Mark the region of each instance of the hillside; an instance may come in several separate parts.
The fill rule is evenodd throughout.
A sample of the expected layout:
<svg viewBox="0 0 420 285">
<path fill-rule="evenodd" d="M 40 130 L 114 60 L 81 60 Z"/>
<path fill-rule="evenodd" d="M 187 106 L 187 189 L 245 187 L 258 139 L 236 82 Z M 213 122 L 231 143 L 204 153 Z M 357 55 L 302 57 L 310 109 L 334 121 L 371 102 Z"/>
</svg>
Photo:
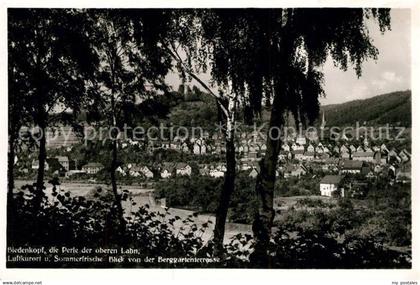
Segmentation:
<svg viewBox="0 0 420 285">
<path fill-rule="evenodd" d="M 325 118 L 328 126 L 345 126 L 354 124 L 358 121 L 361 125 L 365 122 L 369 125 L 383 125 L 388 123 L 392 125 L 399 125 L 409 127 L 411 126 L 411 90 L 401 91 L 385 94 L 362 100 L 356 100 L 340 104 L 321 106 L 321 116 L 323 110 L 325 113 Z"/>
</svg>

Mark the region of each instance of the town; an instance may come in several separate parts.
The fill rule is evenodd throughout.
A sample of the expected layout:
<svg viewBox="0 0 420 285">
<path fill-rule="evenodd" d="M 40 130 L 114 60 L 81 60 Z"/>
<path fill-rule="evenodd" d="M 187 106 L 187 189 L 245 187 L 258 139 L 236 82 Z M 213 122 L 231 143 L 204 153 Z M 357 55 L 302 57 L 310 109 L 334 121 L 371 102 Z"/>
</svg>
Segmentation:
<svg viewBox="0 0 420 285">
<path fill-rule="evenodd" d="M 316 139 L 310 139 L 303 136 L 290 137 L 282 144 L 276 176 L 285 178 L 310 176 L 316 175 L 321 177 L 318 190 L 319 195 L 331 197 L 335 191 L 343 198 L 346 194 L 344 190 L 350 185 L 343 185 L 342 181 L 345 176 L 351 176 L 355 180 L 376 179 L 385 177 L 397 183 L 411 183 L 411 153 L 406 149 L 399 149 L 388 147 L 386 143 L 376 144 L 366 137 L 351 141 L 344 137 L 337 142 L 323 142 Z M 127 161 L 120 165 L 116 170 L 123 180 L 128 177 L 132 177 L 132 183 L 151 183 L 158 180 L 178 176 L 190 176 L 194 173 L 215 178 L 223 177 L 226 169 L 222 161 L 225 150 L 223 141 L 217 133 L 211 137 L 207 134 L 204 138 L 180 140 L 176 137 L 173 141 L 152 141 L 147 144 L 129 139 L 119 143 L 122 153 L 145 152 L 151 156 L 157 152 L 175 152 L 179 154 L 190 155 L 192 163 L 181 161 L 162 161 L 150 163 L 138 163 L 134 161 Z M 83 143 L 75 139 L 60 145 L 56 142 L 63 142 L 63 137 L 57 136 L 49 144 L 56 156 L 47 158 L 46 165 L 46 170 L 51 174 L 66 180 L 78 179 L 93 182 L 97 181 L 97 177 L 105 167 L 100 161 L 89 161 L 82 165 L 70 155 L 74 147 Z M 237 139 L 236 155 L 240 159 L 236 171 L 248 173 L 249 177 L 256 178 L 259 172 L 259 160 L 265 154 L 266 146 L 264 140 L 255 133 L 245 134 Z M 16 158 L 18 170 L 22 179 L 29 178 L 30 173 L 36 172 L 38 165 L 36 157 L 31 160 L 30 165 L 23 159 Z M 214 162 L 210 163 L 196 163 L 196 157 L 204 158 Z"/>
</svg>

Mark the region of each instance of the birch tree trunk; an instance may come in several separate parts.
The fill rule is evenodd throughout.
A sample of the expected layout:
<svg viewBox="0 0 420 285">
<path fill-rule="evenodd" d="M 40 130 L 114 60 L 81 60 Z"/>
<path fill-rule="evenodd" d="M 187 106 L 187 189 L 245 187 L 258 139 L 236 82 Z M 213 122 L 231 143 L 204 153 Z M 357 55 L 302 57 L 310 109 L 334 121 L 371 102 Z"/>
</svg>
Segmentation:
<svg viewBox="0 0 420 285">
<path fill-rule="evenodd" d="M 214 232 L 214 237 L 215 255 L 219 256 L 223 254 L 223 244 L 225 232 L 225 228 L 231 196 L 235 187 L 236 168 L 235 145 L 235 125 L 236 99 L 236 95 L 232 94 L 229 98 L 228 107 L 228 115 L 226 119 L 225 144 L 226 144 L 226 171 L 224 177 L 224 182 L 219 201 L 218 208 L 216 214 L 216 220 Z"/>
<path fill-rule="evenodd" d="M 38 168 L 36 185 L 36 189 L 37 191 L 35 197 L 35 207 L 40 207 L 41 205 L 43 194 L 44 186 L 45 168 L 45 164 L 47 156 L 46 147 L 46 125 L 45 120 L 46 119 L 42 118 L 40 124 L 39 122 L 39 127 L 41 132 L 41 136 L 39 142 L 38 166 Z M 44 117 L 44 114 L 40 116 Z"/>
<path fill-rule="evenodd" d="M 125 231 L 125 221 L 123 212 L 121 196 L 118 192 L 118 188 L 116 178 L 116 171 L 118 160 L 118 149 L 117 147 L 118 133 L 113 133 L 112 136 L 112 155 L 110 171 L 111 183 L 112 190 L 113 192 L 115 205 L 117 213 L 117 217 L 119 221 L 119 234 L 123 235 Z M 115 92 L 113 87 L 111 93 L 111 102 L 112 122 L 112 126 L 116 132 L 117 126 L 116 110 L 114 94 Z M 112 75 L 112 85 L 115 82 L 114 75 Z"/>
</svg>

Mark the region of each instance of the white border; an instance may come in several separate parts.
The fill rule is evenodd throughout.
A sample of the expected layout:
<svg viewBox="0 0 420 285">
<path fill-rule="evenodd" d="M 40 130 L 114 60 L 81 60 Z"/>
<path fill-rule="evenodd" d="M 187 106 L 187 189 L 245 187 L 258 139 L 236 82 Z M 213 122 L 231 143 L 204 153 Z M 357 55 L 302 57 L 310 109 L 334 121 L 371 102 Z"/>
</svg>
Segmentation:
<svg viewBox="0 0 420 285">
<path fill-rule="evenodd" d="M 419 54 L 414 51 L 420 51 L 420 0 L 398 1 L 389 1 L 346 0 L 338 2 L 329 0 L 319 1 L 304 0 L 296 1 L 274 1 L 270 0 L 262 1 L 249 0 L 233 1 L 219 0 L 215 1 L 193 0 L 154 1 L 150 0 L 144 1 L 121 0 L 115 1 L 106 0 L 88 1 L 75 0 L 53 1 L 19 1 L 1 1 L 0 20 L 0 33 L 1 37 L 0 48 L 0 92 L 1 96 L 0 105 L 0 150 L 1 156 L 0 173 L 0 192 L 0 285 L 2 281 L 43 281 L 43 284 L 88 284 L 92 282 L 101 284 L 128 283 L 128 279 L 136 284 L 150 281 L 154 284 L 166 282 L 185 284 L 215 284 L 215 282 L 228 279 L 233 282 L 250 284 L 267 281 L 275 283 L 302 284 L 392 284 L 392 281 L 416 281 L 420 284 L 419 251 L 420 240 L 419 215 L 420 200 L 419 196 L 420 186 L 418 176 L 420 169 L 419 161 L 420 141 L 418 135 L 420 114 L 413 111 L 420 107 L 420 61 Z M 91 8 L 97 7 L 106 8 L 172 8 L 185 7 L 206 8 L 221 7 L 225 8 L 232 7 L 323 7 L 376 7 L 411 8 L 412 36 L 412 99 L 413 105 L 412 160 L 412 179 L 413 249 L 413 269 L 409 270 L 281 270 L 277 269 L 263 270 L 254 270 L 236 269 L 232 270 L 214 269 L 79 269 L 5 269 L 6 226 L 5 222 L 6 210 L 7 166 L 7 7 L 62 7 Z"/>
</svg>

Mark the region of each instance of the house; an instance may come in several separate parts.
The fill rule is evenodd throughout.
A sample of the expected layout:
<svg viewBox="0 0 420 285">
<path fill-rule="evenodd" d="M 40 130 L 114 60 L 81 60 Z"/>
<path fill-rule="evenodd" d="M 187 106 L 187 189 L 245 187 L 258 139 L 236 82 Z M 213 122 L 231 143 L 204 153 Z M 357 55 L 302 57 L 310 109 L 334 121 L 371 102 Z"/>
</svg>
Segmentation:
<svg viewBox="0 0 420 285">
<path fill-rule="evenodd" d="M 86 172 L 87 174 L 92 175 L 96 174 L 105 167 L 100 163 L 92 162 L 87 164 L 83 166 L 82 165 L 82 170 Z"/>
<path fill-rule="evenodd" d="M 116 168 L 116 172 L 122 175 L 122 176 L 126 176 L 127 175 L 127 171 L 126 167 L 119 166 Z"/>
<path fill-rule="evenodd" d="M 300 150 L 304 151 L 305 150 L 305 146 L 303 145 L 297 144 L 295 148 L 295 150 Z"/>
<path fill-rule="evenodd" d="M 380 147 L 380 149 L 382 153 L 386 153 L 386 155 L 389 151 L 389 150 L 386 145 L 386 144 L 383 143 Z"/>
<path fill-rule="evenodd" d="M 322 167 L 323 170 L 326 171 L 338 171 L 339 159 L 340 158 L 330 157 L 326 159 Z"/>
<path fill-rule="evenodd" d="M 70 169 L 70 165 L 69 158 L 66 156 L 56 156 L 55 158 L 57 159 L 60 164 L 64 167 L 66 171 L 69 171 Z"/>
<path fill-rule="evenodd" d="M 292 154 L 289 152 L 284 151 L 280 151 L 279 154 L 279 159 L 280 161 L 284 161 L 288 159 L 291 159 L 292 158 Z"/>
<path fill-rule="evenodd" d="M 344 160 L 342 165 L 341 168 L 341 173 L 345 173 L 358 174 L 362 173 L 362 169 L 364 165 L 363 161 L 355 160 Z"/>
<path fill-rule="evenodd" d="M 316 153 L 321 154 L 325 152 L 324 147 L 322 146 L 317 146 L 316 151 L 315 149 Z"/>
<path fill-rule="evenodd" d="M 313 152 L 305 152 L 302 157 L 302 160 L 309 161 L 313 161 L 315 157 L 315 153 Z"/>
<path fill-rule="evenodd" d="M 191 166 L 186 163 L 181 162 L 181 163 L 176 164 L 175 169 L 176 167 L 176 175 L 180 175 L 182 176 L 186 175 L 191 176 L 192 170 Z"/>
<path fill-rule="evenodd" d="M 165 162 L 166 163 L 163 163 L 161 167 L 160 172 L 161 177 L 165 179 L 171 177 L 174 172 L 175 168 L 175 165 L 173 163 L 169 163 Z"/>
<path fill-rule="evenodd" d="M 193 146 L 193 153 L 197 155 L 201 154 L 201 145 L 200 143 L 196 141 Z"/>
<path fill-rule="evenodd" d="M 35 160 L 32 160 L 31 168 L 35 170 L 38 170 L 39 168 L 39 161 L 37 159 L 33 159 Z M 45 161 L 44 167 L 45 171 L 48 171 L 49 170 L 49 166 L 47 161 Z"/>
<path fill-rule="evenodd" d="M 282 146 L 282 150 L 286 152 L 289 152 L 291 150 L 289 145 L 287 144 L 283 144 Z"/>
<path fill-rule="evenodd" d="M 318 153 L 320 154 L 316 154 L 315 159 L 316 160 L 321 162 L 325 162 L 329 157 L 330 159 L 330 155 L 327 153 Z"/>
<path fill-rule="evenodd" d="M 406 162 L 410 160 L 411 158 L 411 154 L 405 149 L 403 150 L 399 153 L 399 157 L 401 158 L 402 162 Z"/>
<path fill-rule="evenodd" d="M 221 177 L 223 177 L 226 171 L 226 166 L 222 164 L 221 164 L 214 167 L 209 171 L 209 176 L 216 178 Z"/>
<path fill-rule="evenodd" d="M 369 142 L 368 138 L 366 136 L 363 141 L 364 146 L 367 147 L 368 147 L 370 143 Z"/>
<path fill-rule="evenodd" d="M 356 150 L 356 152 L 364 152 L 365 151 L 363 147 L 362 146 L 358 146 Z"/>
<path fill-rule="evenodd" d="M 387 157 L 386 156 L 382 154 L 380 150 L 374 152 L 373 159 L 374 163 L 379 164 L 386 164 Z"/>
<path fill-rule="evenodd" d="M 136 165 L 136 164 L 132 166 L 129 171 L 129 174 L 134 177 L 138 177 L 141 176 L 145 178 L 152 179 L 154 176 L 154 174 L 151 169 L 147 166 L 141 165 Z"/>
<path fill-rule="evenodd" d="M 340 157 L 344 160 L 350 160 L 351 156 L 352 155 L 348 152 L 342 152 L 341 154 L 340 152 Z"/>
<path fill-rule="evenodd" d="M 313 145 L 311 144 L 309 144 L 306 150 L 308 152 L 313 152 L 311 153 L 315 152 L 315 149 Z"/>
<path fill-rule="evenodd" d="M 364 151 L 367 152 L 373 152 L 373 149 L 369 147 L 365 147 Z"/>
<path fill-rule="evenodd" d="M 340 152 L 341 154 L 345 153 L 348 154 L 349 152 L 349 148 L 348 150 L 347 146 L 343 145 L 340 147 Z"/>
<path fill-rule="evenodd" d="M 411 163 L 404 163 L 400 165 L 400 166 L 396 171 L 396 181 L 399 182 L 403 183 L 407 183 L 411 181 Z"/>
<path fill-rule="evenodd" d="M 297 165 L 292 165 L 290 164 L 285 167 L 283 171 L 284 175 L 285 178 L 292 177 L 299 177 L 305 175 L 308 171 L 308 170 L 305 166 L 301 164 Z"/>
<path fill-rule="evenodd" d="M 355 160 L 370 162 L 373 162 L 374 160 L 374 154 L 373 152 L 369 152 L 365 151 L 366 152 L 356 152 L 352 154 L 352 159 Z"/>
<path fill-rule="evenodd" d="M 299 135 L 298 137 L 297 135 L 296 142 L 297 144 L 302 146 L 306 145 L 307 141 L 305 136 L 301 135 Z"/>
<path fill-rule="evenodd" d="M 304 150 L 295 150 L 292 152 L 294 159 L 299 160 L 303 160 L 304 154 Z"/>
<path fill-rule="evenodd" d="M 267 149 L 267 147 L 265 143 L 263 143 L 259 145 L 260 152 L 263 154 L 265 154 L 265 153 Z"/>
<path fill-rule="evenodd" d="M 252 168 L 251 172 L 249 173 L 249 177 L 256 178 L 258 175 L 258 170 L 256 168 Z"/>
<path fill-rule="evenodd" d="M 337 191 L 340 195 L 340 196 L 344 197 L 344 189 L 343 189 L 341 184 L 343 179 L 343 177 L 339 175 L 326 175 L 320 182 L 320 190 L 321 196 L 323 196 L 332 197 L 333 193 Z"/>
<path fill-rule="evenodd" d="M 203 176 L 208 176 L 210 172 L 210 169 L 208 164 L 200 164 L 198 165 L 199 169 L 199 174 Z"/>
</svg>

